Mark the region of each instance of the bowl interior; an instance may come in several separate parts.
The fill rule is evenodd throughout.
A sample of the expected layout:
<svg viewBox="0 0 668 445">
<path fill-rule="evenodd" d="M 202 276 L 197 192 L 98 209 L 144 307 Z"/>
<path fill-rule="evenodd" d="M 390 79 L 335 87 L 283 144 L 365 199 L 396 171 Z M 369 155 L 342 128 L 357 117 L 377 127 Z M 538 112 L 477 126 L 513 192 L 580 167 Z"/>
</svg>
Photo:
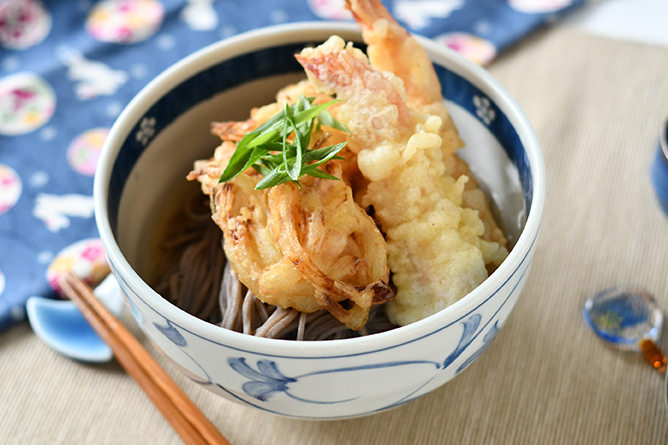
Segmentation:
<svg viewBox="0 0 668 445">
<path fill-rule="evenodd" d="M 186 181 L 186 176 L 192 169 L 194 160 L 210 158 L 221 140 L 210 134 L 211 123 L 215 121 L 247 120 L 251 108 L 273 102 L 277 90 L 304 77 L 298 73 L 288 73 L 253 80 L 220 93 L 198 104 L 187 110 L 154 136 L 135 164 L 123 190 L 119 205 L 117 230 L 116 235 L 121 251 L 141 277 L 146 280 L 155 264 L 157 246 L 160 237 L 173 212 L 182 204 L 189 190 L 199 187 L 199 183 Z"/>
</svg>

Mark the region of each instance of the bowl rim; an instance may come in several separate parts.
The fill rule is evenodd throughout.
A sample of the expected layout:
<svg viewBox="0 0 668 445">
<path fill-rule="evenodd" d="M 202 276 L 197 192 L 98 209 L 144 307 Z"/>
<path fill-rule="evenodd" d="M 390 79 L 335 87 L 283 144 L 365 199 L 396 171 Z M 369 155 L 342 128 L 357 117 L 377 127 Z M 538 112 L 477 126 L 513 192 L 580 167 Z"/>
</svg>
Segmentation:
<svg viewBox="0 0 668 445">
<path fill-rule="evenodd" d="M 423 37 L 415 36 L 428 53 L 433 61 L 464 78 L 483 92 L 501 109 L 513 126 L 525 150 L 533 180 L 533 192 L 531 208 L 527 216 L 524 228 L 511 252 L 498 269 L 470 293 L 450 306 L 422 320 L 384 332 L 362 337 L 348 339 L 306 342 L 261 338 L 223 329 L 200 319 L 171 304 L 145 283 L 124 257 L 112 232 L 107 211 L 109 179 L 120 148 L 140 118 L 168 91 L 197 73 L 223 61 L 247 52 L 273 46 L 309 41 L 320 43 L 330 35 L 337 34 L 346 40 L 356 39 L 361 41 L 361 32 L 355 23 L 319 21 L 284 24 L 257 29 L 213 43 L 187 56 L 166 69 L 147 84 L 126 106 L 113 125 L 107 137 L 99 159 L 94 181 L 94 199 L 96 223 L 108 257 L 123 280 L 145 299 L 149 300 L 152 309 L 170 321 L 177 320 L 179 327 L 198 337 L 235 349 L 271 356 L 280 356 L 317 358 L 350 356 L 394 348 L 433 334 L 454 323 L 489 299 L 502 284 L 513 276 L 533 249 L 541 224 L 545 202 L 546 184 L 544 160 L 538 138 L 529 120 L 515 99 L 489 72 L 449 48 Z"/>
</svg>

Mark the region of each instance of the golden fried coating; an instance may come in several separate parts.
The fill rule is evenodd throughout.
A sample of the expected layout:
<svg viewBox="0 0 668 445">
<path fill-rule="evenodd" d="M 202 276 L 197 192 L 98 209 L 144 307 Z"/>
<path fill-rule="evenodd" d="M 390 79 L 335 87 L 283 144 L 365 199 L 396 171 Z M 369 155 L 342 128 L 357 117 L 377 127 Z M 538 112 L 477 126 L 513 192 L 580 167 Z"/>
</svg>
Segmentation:
<svg viewBox="0 0 668 445">
<path fill-rule="evenodd" d="M 297 57 L 310 80 L 286 87 L 278 93 L 276 103 L 253 110 L 248 121 L 213 124 L 212 131 L 224 140 L 210 161 L 198 161 L 188 179 L 198 179 L 211 200 L 213 218 L 223 231 L 226 253 L 241 281 L 264 302 L 309 313 L 324 308 L 353 330 L 362 328 L 372 305 L 387 302 L 386 313 L 394 324 L 405 325 L 427 317 L 462 298 L 481 283 L 507 257 L 506 238 L 497 225 L 485 197 L 466 163 L 455 154 L 463 144 L 441 96 L 441 86 L 428 56 L 421 46 L 393 19 L 378 0 L 347 0 L 347 5 L 360 25 L 370 58 L 335 35 L 317 48 L 306 48 Z M 251 170 L 222 185 L 217 182 L 240 139 L 303 94 L 325 104 L 334 94 L 340 102 L 328 110 L 350 130 L 352 135 L 326 127 L 311 139 L 313 144 L 335 144 L 349 139 L 347 146 L 340 154 L 346 161 L 329 161 L 323 169 L 343 181 L 300 177 L 301 188 L 290 182 L 258 192 L 254 188 L 262 176 Z M 389 286 L 389 269 L 397 294 L 396 299 Z M 368 209 L 374 220 L 363 210 Z"/>
<path fill-rule="evenodd" d="M 361 201 L 364 207 L 373 208 L 375 217 L 385 234 L 392 280 L 398 296 L 387 305 L 386 311 L 393 322 L 403 325 L 425 318 L 462 298 L 487 278 L 488 272 L 506 257 L 505 238 L 494 222 L 483 195 L 472 180 L 468 166 L 454 154 L 461 144 L 440 94 L 440 86 L 425 51 L 389 15 L 377 0 L 352 0 L 347 4 L 361 25 L 372 63 L 359 52 L 335 36 L 316 48 L 306 48 L 297 57 L 313 83 L 327 93 L 334 92 L 342 102 L 337 116 L 350 129 L 360 171 L 369 181 Z M 378 71 L 376 64 L 397 72 Z"/>
<path fill-rule="evenodd" d="M 200 180 L 204 193 L 210 194 L 213 219 L 223 231 L 225 251 L 241 282 L 266 303 L 310 313 L 324 308 L 351 329 L 359 330 L 365 324 L 371 305 L 383 303 L 395 296 L 388 286 L 389 278 L 385 240 L 372 219 L 353 199 L 352 191 L 346 182 L 305 176 L 300 179 L 300 187 L 293 183 L 287 183 L 258 192 L 255 187 L 261 176 L 251 169 L 228 183 L 218 184 L 218 179 L 224 170 L 235 148 L 236 129 L 243 126 L 245 132 L 261 123 L 258 110 L 248 122 L 216 126 L 214 131 L 231 139 L 223 143 L 216 151 L 213 158 L 207 161 L 198 161 L 188 178 Z M 342 178 L 343 174 L 342 163 L 338 161 L 325 164 L 325 169 L 329 174 Z M 327 133 L 333 139 L 341 138 L 340 132 L 331 129 Z M 354 154 L 347 153 L 347 157 L 354 161 Z"/>
</svg>

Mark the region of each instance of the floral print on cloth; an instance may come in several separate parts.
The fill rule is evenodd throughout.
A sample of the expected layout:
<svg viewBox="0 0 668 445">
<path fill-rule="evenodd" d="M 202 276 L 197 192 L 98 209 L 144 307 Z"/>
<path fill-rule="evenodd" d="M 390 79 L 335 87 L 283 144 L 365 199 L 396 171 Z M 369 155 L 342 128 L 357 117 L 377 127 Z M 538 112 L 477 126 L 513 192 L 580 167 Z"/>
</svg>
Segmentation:
<svg viewBox="0 0 668 445">
<path fill-rule="evenodd" d="M 54 113 L 56 97 L 54 92 L 50 86 L 43 78 L 36 74 L 27 72 L 10 75 L 0 79 L 0 135 L 7 135 L 14 136 L 28 133 L 44 125 Z"/>
<path fill-rule="evenodd" d="M 180 59 L 209 44 L 249 30 L 281 23 L 320 20 L 352 21 L 343 0 L 247 0 L 242 2 L 207 0 L 0 0 L 0 332 L 25 318 L 25 301 L 31 296 L 57 297 L 57 277 L 65 270 L 72 270 L 93 284 L 107 269 L 94 221 L 92 201 L 93 178 L 104 138 L 125 105 L 155 76 Z M 500 52 L 536 28 L 583 4 L 585 0 L 384 0 L 384 4 L 399 21 L 413 33 L 429 37 L 480 64 L 490 63 Z M 147 145 L 155 135 L 155 120 L 147 117 L 137 135 L 138 141 Z M 494 120 L 482 99 L 477 106 L 485 119 Z"/>
<path fill-rule="evenodd" d="M 103 42 L 130 44 L 145 40 L 155 34 L 162 22 L 164 15 L 163 5 L 158 0 L 105 0 L 96 4 L 91 10 L 86 19 L 86 29 L 93 38 Z"/>
<path fill-rule="evenodd" d="M 50 31 L 52 22 L 50 13 L 41 1 L 35 0 L 5 0 L 0 3 L 0 45 L 10 49 L 22 50 L 35 45 L 43 41 Z"/>
</svg>

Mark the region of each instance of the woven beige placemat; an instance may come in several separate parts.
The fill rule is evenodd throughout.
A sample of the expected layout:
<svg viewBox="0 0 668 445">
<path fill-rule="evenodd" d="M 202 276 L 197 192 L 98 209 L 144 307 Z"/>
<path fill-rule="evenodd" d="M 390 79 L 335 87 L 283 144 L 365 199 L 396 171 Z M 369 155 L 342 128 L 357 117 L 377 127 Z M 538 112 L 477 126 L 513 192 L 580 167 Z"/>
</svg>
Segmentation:
<svg viewBox="0 0 668 445">
<path fill-rule="evenodd" d="M 521 298 L 501 333 L 480 359 L 450 383 L 420 399 L 397 409 L 365 418 L 330 422 L 302 421 L 281 418 L 228 402 L 187 380 L 161 358 L 157 358 L 193 400 L 233 444 L 275 443 L 279 444 L 578 443 L 588 444 L 667 443 L 668 417 L 663 403 L 663 378 L 648 367 L 640 356 L 611 349 L 591 334 L 582 319 L 582 305 L 587 296 L 608 286 L 631 282 L 649 289 L 664 309 L 668 309 L 668 219 L 660 211 L 653 195 L 648 171 L 660 125 L 668 113 L 668 49 L 592 37 L 573 30 L 555 29 L 533 35 L 494 63 L 489 70 L 511 91 L 532 121 L 544 148 L 548 177 L 547 205 L 542 231 L 531 275 Z M 97 366 L 74 362 L 51 351 L 35 337 L 27 323 L 0 335 L 0 442 L 12 444 L 105 444 L 181 444 L 179 437 L 129 376 L 115 362 Z M 155 354 L 126 312 L 123 319 Z"/>
</svg>

